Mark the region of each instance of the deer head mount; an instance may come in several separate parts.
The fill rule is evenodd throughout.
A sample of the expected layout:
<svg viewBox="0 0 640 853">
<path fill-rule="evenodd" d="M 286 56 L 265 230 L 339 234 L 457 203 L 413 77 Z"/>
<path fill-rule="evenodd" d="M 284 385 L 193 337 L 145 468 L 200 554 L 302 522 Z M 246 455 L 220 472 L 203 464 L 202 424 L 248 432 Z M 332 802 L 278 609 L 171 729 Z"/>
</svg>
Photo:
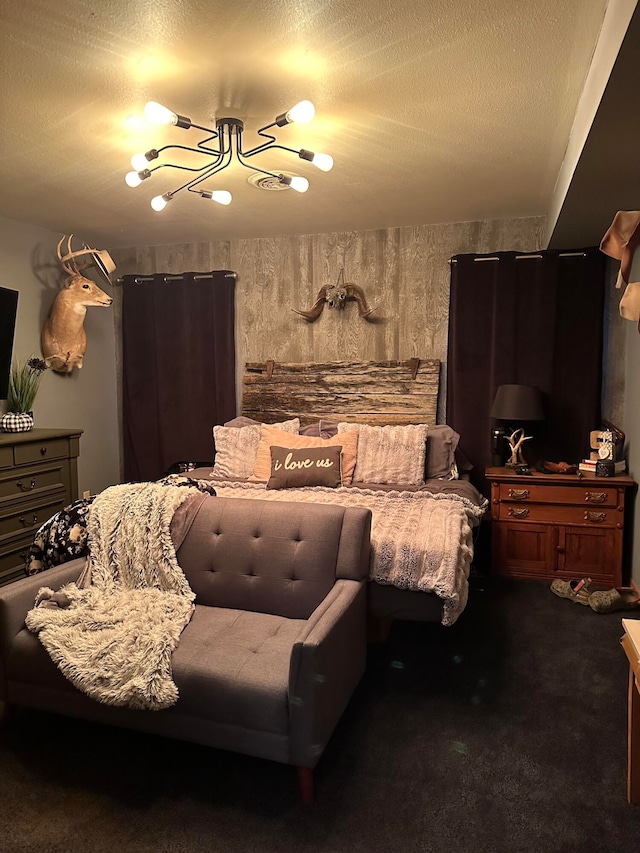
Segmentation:
<svg viewBox="0 0 640 853">
<path fill-rule="evenodd" d="M 353 283 L 344 283 L 344 270 L 341 270 L 336 284 L 324 286 L 319 291 L 315 302 L 310 309 L 305 310 L 291 309 L 306 320 L 313 323 L 321 314 L 325 306 L 329 308 L 344 309 L 347 301 L 351 300 L 357 303 L 359 315 L 367 320 L 377 307 L 368 308 L 366 299 L 363 289 Z"/>
<path fill-rule="evenodd" d="M 57 256 L 62 268 L 68 276 L 53 302 L 48 316 L 42 328 L 41 343 L 44 359 L 48 367 L 57 373 L 68 374 L 76 367 L 81 370 L 86 349 L 86 335 L 83 324 L 87 308 L 92 306 L 107 307 L 111 305 L 113 300 L 90 279 L 83 276 L 81 270 L 94 266 L 109 280 L 109 274 L 115 270 L 115 265 L 107 251 L 92 249 L 85 245 L 79 250 L 73 251 L 71 245 L 73 235 L 64 235 L 57 245 Z M 80 266 L 77 259 L 82 256 L 89 256 L 89 260 Z M 62 243 L 67 240 L 66 255 L 61 254 Z"/>
</svg>

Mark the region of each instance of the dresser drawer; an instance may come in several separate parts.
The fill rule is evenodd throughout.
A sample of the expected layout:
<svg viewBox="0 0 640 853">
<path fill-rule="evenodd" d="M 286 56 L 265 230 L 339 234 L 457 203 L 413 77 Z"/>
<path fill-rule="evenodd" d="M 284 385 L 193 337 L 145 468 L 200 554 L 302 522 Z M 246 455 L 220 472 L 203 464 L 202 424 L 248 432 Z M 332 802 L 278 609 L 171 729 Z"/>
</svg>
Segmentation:
<svg viewBox="0 0 640 853">
<path fill-rule="evenodd" d="M 614 507 L 586 505 L 582 506 L 572 506 L 541 504 L 530 503 L 526 504 L 522 502 L 499 504 L 499 521 L 523 521 L 554 524 L 588 525 L 592 526 L 609 527 L 623 526 L 624 514 Z"/>
<path fill-rule="evenodd" d="M 60 490 L 68 494 L 70 490 L 70 476 L 68 463 L 66 459 L 62 464 L 47 466 L 41 466 L 23 470 L 19 472 L 14 469 L 10 475 L 0 476 L 0 508 L 14 501 L 18 504 L 28 501 L 31 506 L 34 501 L 38 503 Z"/>
<path fill-rule="evenodd" d="M 2 446 L 0 449 L 0 469 L 12 467 L 14 463 L 13 460 L 13 448 L 9 446 Z"/>
<path fill-rule="evenodd" d="M 601 486 L 597 484 L 581 484 L 575 486 L 528 484 L 524 481 L 522 485 L 501 483 L 499 489 L 499 500 L 508 502 L 529 503 L 538 502 L 552 504 L 572 504 L 588 506 L 596 506 L 615 507 L 618 503 L 618 488 L 611 486 Z M 523 481 L 527 480 L 523 476 Z"/>
<path fill-rule="evenodd" d="M 14 457 L 15 465 L 22 465 L 40 462 L 44 460 L 65 458 L 69 456 L 69 441 L 65 438 L 58 438 L 23 444 L 17 444 L 14 448 Z"/>
<path fill-rule="evenodd" d="M 32 538 L 40 526 L 66 505 L 64 495 L 54 500 L 48 499 L 47 501 L 29 505 L 8 514 L 0 517 L 0 549 L 6 539 L 11 539 L 18 535 L 28 533 Z"/>
<path fill-rule="evenodd" d="M 26 575 L 25 568 L 31 542 L 31 538 L 27 538 L 13 544 L 10 549 L 4 550 L 0 555 L 0 583 L 9 581 Z"/>
</svg>

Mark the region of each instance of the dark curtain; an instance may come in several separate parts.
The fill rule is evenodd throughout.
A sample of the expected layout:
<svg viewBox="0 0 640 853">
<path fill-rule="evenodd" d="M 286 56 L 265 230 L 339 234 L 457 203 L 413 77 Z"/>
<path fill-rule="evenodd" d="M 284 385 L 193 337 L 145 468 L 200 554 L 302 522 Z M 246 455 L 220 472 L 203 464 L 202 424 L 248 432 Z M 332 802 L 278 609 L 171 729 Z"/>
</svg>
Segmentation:
<svg viewBox="0 0 640 853">
<path fill-rule="evenodd" d="M 491 429 L 499 423 L 490 419 L 490 412 L 498 385 L 512 383 L 538 386 L 544 394 L 545 422 L 526 425 L 528 434 L 534 432 L 536 441 L 523 444 L 526 459 L 533 463 L 539 459 L 576 463 L 589 454 L 589 431 L 600 427 L 605 276 L 605 258 L 597 248 L 568 253 L 547 251 L 528 256 L 505 252 L 490 256 L 458 255 L 452 261 L 447 372 L 447 421 L 461 436 L 461 448 L 475 467 L 471 475 L 474 484 L 488 497 L 484 468 L 492 464 Z"/>
<path fill-rule="evenodd" d="M 180 461 L 209 462 L 213 460 L 212 427 L 234 417 L 236 409 L 235 376 L 234 304 L 235 274 L 224 270 L 207 273 L 186 273 L 182 275 L 124 276 L 122 311 L 124 476 L 127 481 L 152 481 L 159 478 L 175 463 Z"/>
</svg>

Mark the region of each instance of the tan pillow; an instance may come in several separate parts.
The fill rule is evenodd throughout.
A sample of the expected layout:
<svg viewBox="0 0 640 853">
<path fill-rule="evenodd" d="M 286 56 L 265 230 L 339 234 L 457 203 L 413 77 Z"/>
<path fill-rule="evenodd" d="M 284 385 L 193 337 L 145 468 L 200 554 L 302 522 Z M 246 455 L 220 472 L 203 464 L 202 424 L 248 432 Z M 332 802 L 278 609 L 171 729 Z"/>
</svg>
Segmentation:
<svg viewBox="0 0 640 853">
<path fill-rule="evenodd" d="M 355 482 L 419 485 L 424 483 L 426 447 L 428 430 L 427 424 L 399 426 L 374 426 L 340 422 L 338 426 L 338 437 L 356 432 L 359 437 L 354 478 Z"/>
<path fill-rule="evenodd" d="M 341 469 L 341 447 L 334 445 L 325 447 L 292 449 L 273 445 L 270 449 L 271 461 L 271 475 L 267 484 L 267 489 L 301 488 L 307 486 L 320 486 L 335 488 L 342 484 Z"/>
<path fill-rule="evenodd" d="M 238 427 L 214 426 L 213 431 L 215 454 L 212 476 L 230 479 L 241 480 L 249 478 L 253 472 L 257 451 L 261 436 L 261 424 Z M 300 422 L 298 418 L 272 425 L 280 435 L 280 443 L 282 443 L 282 432 L 297 434 Z"/>
<path fill-rule="evenodd" d="M 429 425 L 428 430 L 426 456 L 426 479 L 453 479 L 456 468 L 456 452 L 460 436 L 452 428 L 445 424 L 439 425 Z"/>
<path fill-rule="evenodd" d="M 356 461 L 358 438 L 357 432 L 325 439 L 295 435 L 287 437 L 287 446 L 293 449 L 315 447 L 340 446 L 342 450 L 342 484 L 346 486 L 351 484 Z M 268 481 L 271 473 L 271 457 L 270 450 L 271 446 L 283 446 L 282 433 L 270 426 L 262 424 L 261 429 L 261 437 L 258 447 L 253 474 L 250 479 L 254 481 Z"/>
</svg>

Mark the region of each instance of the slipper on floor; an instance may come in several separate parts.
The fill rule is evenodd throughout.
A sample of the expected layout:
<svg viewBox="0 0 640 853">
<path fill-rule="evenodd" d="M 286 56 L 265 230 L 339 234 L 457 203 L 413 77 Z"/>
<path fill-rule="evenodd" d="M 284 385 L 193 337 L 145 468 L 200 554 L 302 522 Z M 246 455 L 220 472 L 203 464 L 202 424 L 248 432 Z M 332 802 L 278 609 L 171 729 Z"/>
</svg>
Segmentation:
<svg viewBox="0 0 640 853">
<path fill-rule="evenodd" d="M 636 592 L 632 590 L 622 590 L 612 589 L 610 590 L 593 592 L 589 597 L 589 605 L 596 613 L 607 613 L 619 610 L 629 610 L 634 608 L 640 604 L 640 598 Z"/>
<path fill-rule="evenodd" d="M 589 605 L 592 592 L 589 585 L 592 579 L 588 578 L 583 578 L 580 580 L 573 580 L 567 581 L 559 579 L 553 580 L 550 587 L 551 592 L 560 597 L 565 598 L 583 605 Z"/>
</svg>

